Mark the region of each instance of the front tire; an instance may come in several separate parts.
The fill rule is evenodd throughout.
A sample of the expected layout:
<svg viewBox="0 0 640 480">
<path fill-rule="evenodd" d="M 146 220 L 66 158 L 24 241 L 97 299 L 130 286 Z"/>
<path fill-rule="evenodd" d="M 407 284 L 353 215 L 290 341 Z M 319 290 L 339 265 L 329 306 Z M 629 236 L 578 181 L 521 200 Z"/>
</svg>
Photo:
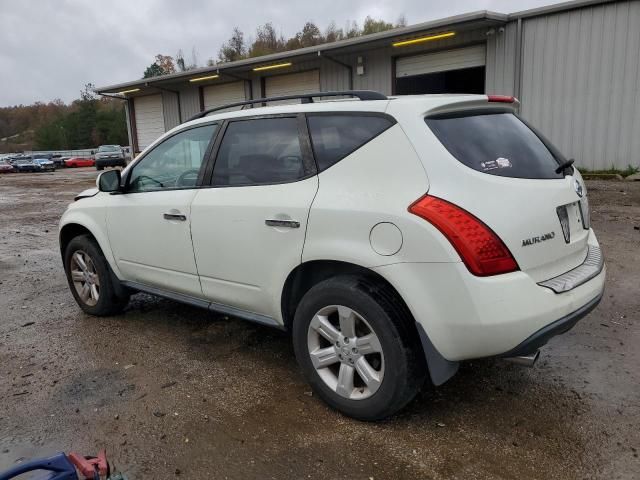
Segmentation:
<svg viewBox="0 0 640 480">
<path fill-rule="evenodd" d="M 342 276 L 326 280 L 314 286 L 305 294 L 296 311 L 293 326 L 293 340 L 296 357 L 307 380 L 318 395 L 332 407 L 351 417 L 363 420 L 379 420 L 397 412 L 413 399 L 424 382 L 426 371 L 424 359 L 412 319 L 386 286 L 355 276 Z"/>
<path fill-rule="evenodd" d="M 77 303 L 84 312 L 97 316 L 107 316 L 120 313 L 126 306 L 129 300 L 129 294 L 113 274 L 100 248 L 94 239 L 89 235 L 81 235 L 72 239 L 66 247 L 64 258 L 64 265 L 69 287 Z"/>
</svg>

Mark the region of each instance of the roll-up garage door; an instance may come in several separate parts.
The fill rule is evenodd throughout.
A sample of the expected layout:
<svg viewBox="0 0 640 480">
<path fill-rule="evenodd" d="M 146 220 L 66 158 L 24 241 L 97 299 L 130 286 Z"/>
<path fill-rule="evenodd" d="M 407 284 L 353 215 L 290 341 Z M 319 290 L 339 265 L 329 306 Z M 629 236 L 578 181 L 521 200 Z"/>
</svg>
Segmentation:
<svg viewBox="0 0 640 480">
<path fill-rule="evenodd" d="M 288 95 L 294 95 L 321 91 L 320 90 L 319 70 L 311 70 L 304 72 L 271 76 L 265 78 L 265 93 L 267 97 L 283 96 Z"/>
<path fill-rule="evenodd" d="M 141 151 L 152 143 L 163 134 L 165 133 L 164 119 L 162 102 L 162 98 L 159 94 L 134 98 L 134 105 L 135 121 L 138 145 L 138 149 Z"/>
<path fill-rule="evenodd" d="M 396 60 L 396 77 L 404 77 L 471 68 L 485 66 L 486 60 L 486 46 L 484 44 L 468 47 L 455 49 L 432 53 L 399 58 Z"/>
<path fill-rule="evenodd" d="M 240 102 L 246 100 L 244 81 L 238 81 L 217 85 L 207 86 L 203 88 L 203 92 L 204 106 L 205 110 L 216 107 L 232 103 Z"/>
</svg>

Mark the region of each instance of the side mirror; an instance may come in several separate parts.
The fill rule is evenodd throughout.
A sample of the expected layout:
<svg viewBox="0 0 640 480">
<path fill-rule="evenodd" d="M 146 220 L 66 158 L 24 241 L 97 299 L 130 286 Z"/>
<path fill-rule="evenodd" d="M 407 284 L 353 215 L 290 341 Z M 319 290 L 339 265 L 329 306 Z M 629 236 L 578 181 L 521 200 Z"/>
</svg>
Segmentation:
<svg viewBox="0 0 640 480">
<path fill-rule="evenodd" d="M 120 170 L 110 170 L 103 172 L 97 177 L 96 184 L 100 192 L 116 192 L 121 190 L 120 184 L 121 182 L 121 174 Z"/>
<path fill-rule="evenodd" d="M 90 154 L 91 152 L 91 155 L 95 155 L 95 150 L 91 150 Z"/>
</svg>

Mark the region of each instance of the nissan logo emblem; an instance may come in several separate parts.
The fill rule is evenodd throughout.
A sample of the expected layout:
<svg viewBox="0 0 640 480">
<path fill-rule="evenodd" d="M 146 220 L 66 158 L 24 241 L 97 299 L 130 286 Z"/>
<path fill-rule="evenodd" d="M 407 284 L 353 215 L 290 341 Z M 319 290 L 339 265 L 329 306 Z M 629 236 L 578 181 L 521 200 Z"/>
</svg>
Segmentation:
<svg viewBox="0 0 640 480">
<path fill-rule="evenodd" d="M 576 193 L 579 197 L 582 197 L 583 195 L 583 187 L 580 181 L 576 179 L 574 179 L 574 189 Z"/>
</svg>

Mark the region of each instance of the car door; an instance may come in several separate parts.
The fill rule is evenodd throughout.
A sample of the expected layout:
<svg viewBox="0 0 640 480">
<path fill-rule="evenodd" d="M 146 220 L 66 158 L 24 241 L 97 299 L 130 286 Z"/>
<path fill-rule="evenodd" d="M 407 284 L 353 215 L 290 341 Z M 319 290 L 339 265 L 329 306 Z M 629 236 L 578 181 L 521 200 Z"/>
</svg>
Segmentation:
<svg viewBox="0 0 640 480">
<path fill-rule="evenodd" d="M 209 301 L 261 315 L 256 318 L 270 324 L 280 320 L 280 293 L 288 273 L 300 263 L 310 206 L 319 186 L 303 115 L 292 115 L 239 119 L 227 122 L 219 140 L 209 188 L 199 190 L 192 204 L 192 235 L 196 260 L 204 295 Z"/>
<path fill-rule="evenodd" d="M 201 180 L 204 161 L 213 143 L 217 124 L 208 124 L 182 130 L 164 140 L 141 158 L 125 176 L 124 194 L 111 195 L 107 215 L 108 234 L 118 267 L 127 280 L 191 296 L 202 297 L 190 234 L 191 204 Z"/>
</svg>

